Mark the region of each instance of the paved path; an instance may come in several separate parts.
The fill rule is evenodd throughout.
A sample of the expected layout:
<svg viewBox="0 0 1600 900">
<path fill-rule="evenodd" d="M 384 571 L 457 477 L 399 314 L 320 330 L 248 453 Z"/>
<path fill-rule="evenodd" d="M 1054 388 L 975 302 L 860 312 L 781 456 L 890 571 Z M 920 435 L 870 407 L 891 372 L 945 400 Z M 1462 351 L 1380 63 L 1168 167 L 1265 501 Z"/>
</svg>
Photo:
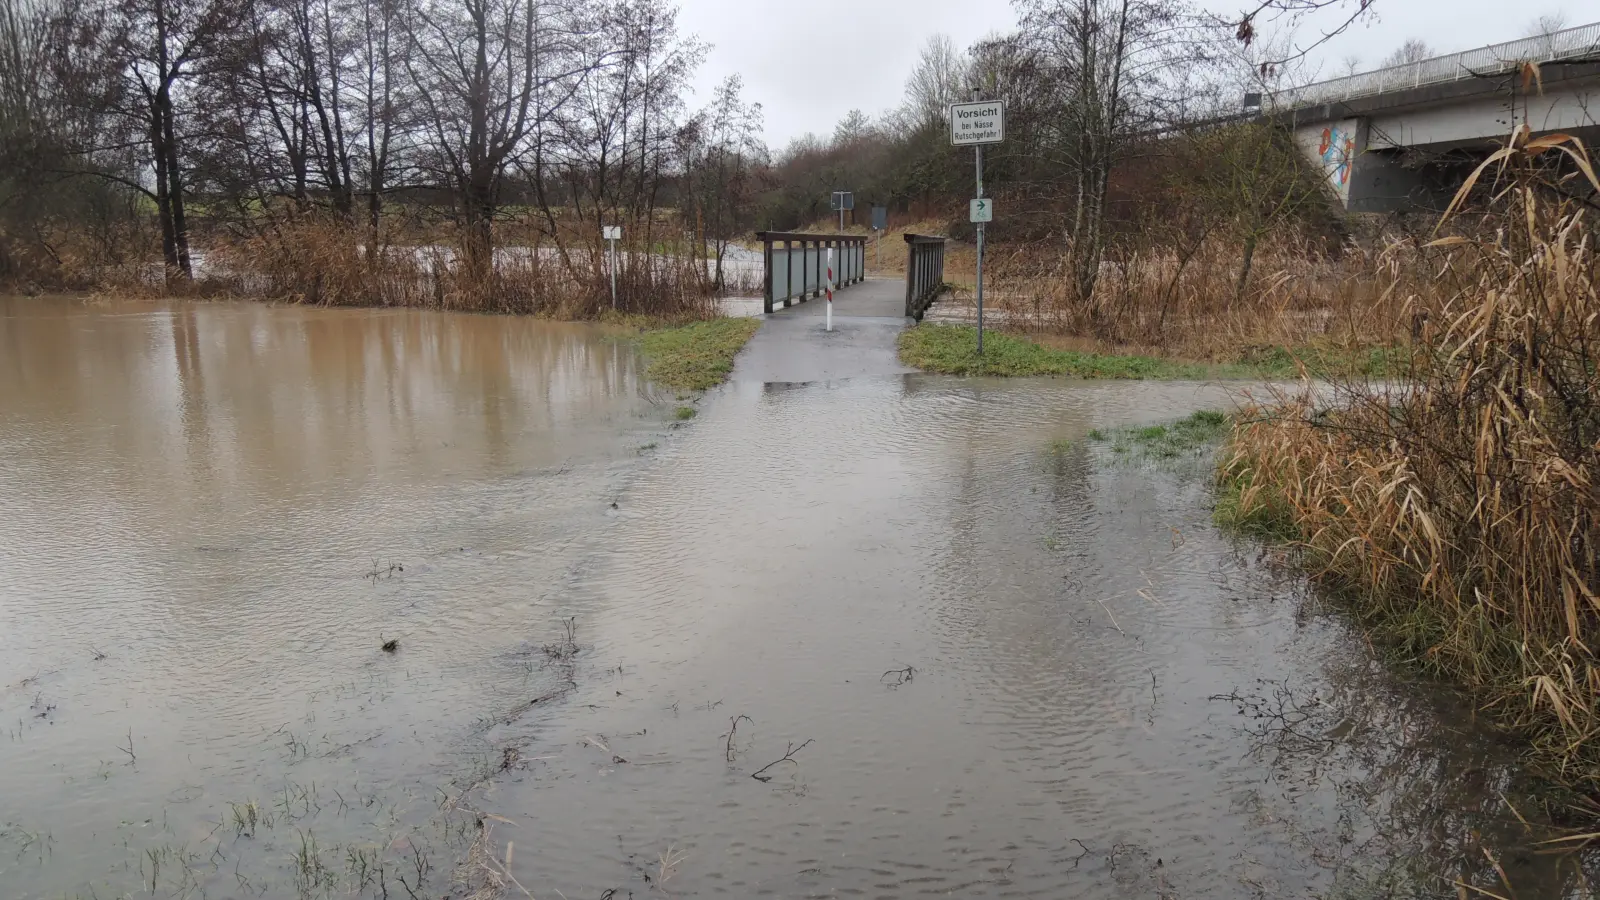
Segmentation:
<svg viewBox="0 0 1600 900">
<path fill-rule="evenodd" d="M 869 278 L 864 282 L 835 292 L 832 333 L 825 330 L 826 301 L 820 298 L 775 310 L 739 356 L 731 380 L 776 383 L 823 381 L 870 375 L 901 374 L 916 371 L 899 364 L 896 347 L 897 336 L 912 321 L 904 317 L 904 280 L 893 278 Z"/>
<path fill-rule="evenodd" d="M 905 304 L 905 284 L 902 278 L 869 278 L 862 282 L 836 291 L 833 312 L 836 319 L 842 316 L 903 319 Z M 772 315 L 776 317 L 797 316 L 824 316 L 827 304 L 825 298 L 817 298 L 785 308 L 778 306 Z"/>
</svg>

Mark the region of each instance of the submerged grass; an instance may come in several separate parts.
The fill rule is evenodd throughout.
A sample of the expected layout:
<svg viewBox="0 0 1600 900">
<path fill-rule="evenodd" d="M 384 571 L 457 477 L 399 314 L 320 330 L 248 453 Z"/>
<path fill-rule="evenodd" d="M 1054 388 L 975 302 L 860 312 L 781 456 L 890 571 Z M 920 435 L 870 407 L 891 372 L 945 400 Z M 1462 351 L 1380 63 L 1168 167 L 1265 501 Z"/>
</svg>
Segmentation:
<svg viewBox="0 0 1600 900">
<path fill-rule="evenodd" d="M 1112 453 L 1132 455 L 1156 459 L 1171 459 L 1198 454 L 1212 447 L 1226 432 L 1229 420 L 1226 414 L 1215 410 L 1201 410 L 1175 422 L 1114 430 L 1110 432 L 1095 430 L 1088 435 L 1089 440 L 1098 443 L 1109 443 Z"/>
<path fill-rule="evenodd" d="M 1061 376 L 1086 378 L 1192 380 L 1271 378 L 1295 377 L 1303 372 L 1316 376 L 1339 375 L 1382 377 L 1396 370 L 1403 352 L 1385 347 L 1346 348 L 1316 345 L 1303 347 L 1268 346 L 1246 349 L 1235 362 L 1198 362 L 1141 354 L 1104 354 L 1052 348 L 1006 332 L 986 331 L 984 354 L 977 355 L 976 330 L 972 326 L 926 323 L 904 331 L 899 341 L 900 358 L 906 365 L 941 374 L 992 376 Z"/>
<path fill-rule="evenodd" d="M 731 371 L 736 354 L 754 334 L 760 323 L 754 318 L 724 318 L 648 331 L 640 336 L 640 347 L 648 363 L 646 375 L 649 380 L 668 387 L 683 390 L 705 390 L 722 383 Z"/>
</svg>

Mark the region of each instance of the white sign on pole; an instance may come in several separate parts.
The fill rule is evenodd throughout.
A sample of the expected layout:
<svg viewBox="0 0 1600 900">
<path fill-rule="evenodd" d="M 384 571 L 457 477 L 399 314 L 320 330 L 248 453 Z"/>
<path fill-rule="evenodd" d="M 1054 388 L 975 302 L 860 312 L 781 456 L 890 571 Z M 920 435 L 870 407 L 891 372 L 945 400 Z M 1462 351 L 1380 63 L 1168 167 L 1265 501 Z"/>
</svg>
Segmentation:
<svg viewBox="0 0 1600 900">
<path fill-rule="evenodd" d="M 988 223 L 993 221 L 994 201 L 990 198 L 981 198 L 969 200 L 969 222 L 974 223 Z"/>
<path fill-rule="evenodd" d="M 602 225 L 603 238 L 609 244 L 611 295 L 613 309 L 617 309 L 617 259 L 616 242 L 622 238 L 622 226 Z"/>
<path fill-rule="evenodd" d="M 952 144 L 956 146 L 971 146 L 1002 143 L 1004 139 L 1004 102 L 996 100 L 950 104 L 949 111 Z"/>
</svg>

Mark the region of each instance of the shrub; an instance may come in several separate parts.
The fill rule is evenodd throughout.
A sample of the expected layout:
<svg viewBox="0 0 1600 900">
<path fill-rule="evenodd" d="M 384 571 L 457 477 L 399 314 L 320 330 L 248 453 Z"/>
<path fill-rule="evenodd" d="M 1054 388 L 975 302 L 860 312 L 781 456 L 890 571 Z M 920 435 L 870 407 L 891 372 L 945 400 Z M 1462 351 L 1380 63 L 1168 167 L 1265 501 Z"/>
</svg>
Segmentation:
<svg viewBox="0 0 1600 900">
<path fill-rule="evenodd" d="M 1344 588 L 1362 621 L 1419 665 L 1469 685 L 1503 721 L 1524 730 L 1535 758 L 1548 772 L 1600 786 L 1600 518 L 1600 323 L 1600 259 L 1596 259 L 1594 215 L 1573 197 L 1577 186 L 1600 188 L 1581 145 L 1564 135 L 1531 140 L 1525 130 L 1465 184 L 1445 221 L 1458 231 L 1425 248 L 1439 293 L 1407 297 L 1416 334 L 1408 377 L 1396 383 L 1338 384 L 1334 404 L 1311 389 L 1240 418 L 1220 468 L 1226 513 L 1252 528 L 1293 534 L 1325 580 Z M 1491 170 L 1498 174 L 1487 209 L 1471 218 L 1458 213 L 1479 178 Z"/>
</svg>

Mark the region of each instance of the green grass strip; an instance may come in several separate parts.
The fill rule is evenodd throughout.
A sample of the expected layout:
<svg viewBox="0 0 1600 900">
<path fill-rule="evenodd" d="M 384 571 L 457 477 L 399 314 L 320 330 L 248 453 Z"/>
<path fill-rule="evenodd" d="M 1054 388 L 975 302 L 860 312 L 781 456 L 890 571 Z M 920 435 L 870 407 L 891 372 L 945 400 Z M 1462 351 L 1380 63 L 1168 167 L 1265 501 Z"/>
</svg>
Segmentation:
<svg viewBox="0 0 1600 900">
<path fill-rule="evenodd" d="M 1192 362 L 1144 355 L 1098 354 L 1048 348 L 1019 336 L 986 330 L 984 355 L 976 354 L 976 329 L 970 326 L 926 323 L 905 330 L 899 338 L 899 356 L 904 365 L 939 374 L 990 376 L 1059 376 L 1102 379 L 1210 380 L 1296 377 L 1299 373 L 1298 363 L 1304 362 L 1313 375 L 1353 374 L 1380 377 L 1400 364 L 1399 352 L 1377 347 L 1350 351 L 1327 348 L 1299 348 L 1267 347 L 1247 353 L 1239 362 L 1225 364 Z"/>
<path fill-rule="evenodd" d="M 759 320 L 752 318 L 724 318 L 678 326 L 656 329 L 643 333 L 639 339 L 641 350 L 647 361 L 646 377 L 657 384 L 680 390 L 705 390 L 721 384 L 731 372 L 735 356 L 760 326 Z"/>
<path fill-rule="evenodd" d="M 1146 356 L 1103 355 L 1051 349 L 1002 332 L 986 331 L 984 355 L 977 355 L 975 327 L 925 323 L 904 331 L 899 340 L 900 359 L 907 365 L 930 372 L 958 375 L 1010 376 L 1066 376 L 1090 378 L 1151 379 L 1202 379 L 1214 377 L 1215 366 L 1178 362 Z"/>
</svg>

